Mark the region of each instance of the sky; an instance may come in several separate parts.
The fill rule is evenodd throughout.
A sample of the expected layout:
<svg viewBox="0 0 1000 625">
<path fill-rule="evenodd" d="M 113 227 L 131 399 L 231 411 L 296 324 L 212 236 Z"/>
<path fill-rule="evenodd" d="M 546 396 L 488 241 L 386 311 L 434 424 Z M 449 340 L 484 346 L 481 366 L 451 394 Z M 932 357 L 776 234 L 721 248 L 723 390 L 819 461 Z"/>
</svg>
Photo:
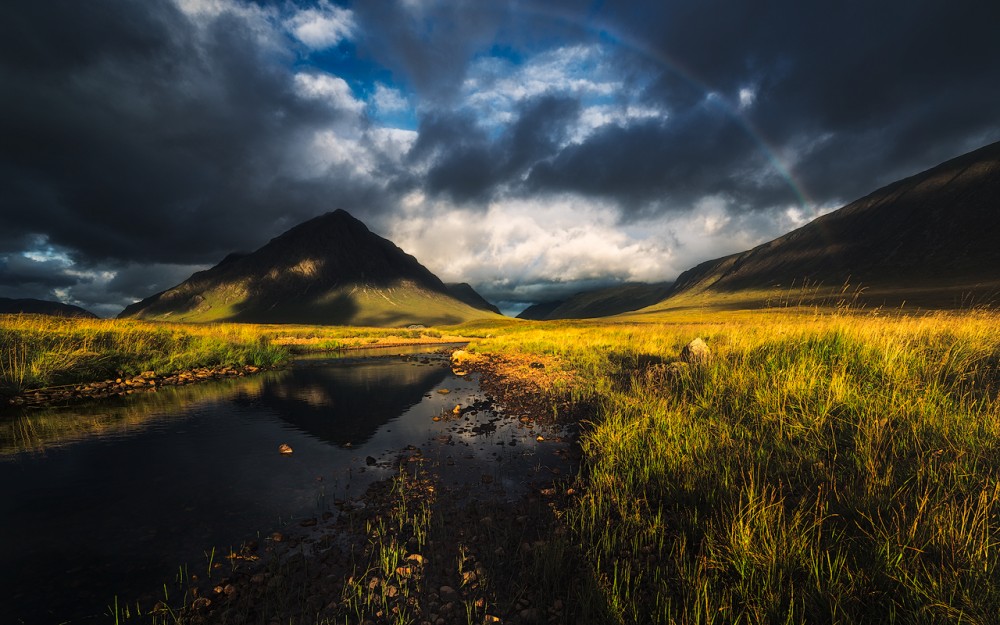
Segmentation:
<svg viewBox="0 0 1000 625">
<path fill-rule="evenodd" d="M 175 285 L 234 251 L 252 251 L 297 223 L 341 207 L 414 256 L 446 282 L 468 282 L 507 312 L 586 289 L 631 281 L 666 282 L 697 263 L 763 243 L 886 184 L 1000 139 L 1000 5 L 993 1 L 934 2 L 920 0 L 868 2 L 673 0 L 642 2 L 368 0 L 355 3 L 234 0 L 55 0 L 5 4 L 0 34 L 0 296 L 55 299 L 113 317 L 127 304 Z"/>
</svg>

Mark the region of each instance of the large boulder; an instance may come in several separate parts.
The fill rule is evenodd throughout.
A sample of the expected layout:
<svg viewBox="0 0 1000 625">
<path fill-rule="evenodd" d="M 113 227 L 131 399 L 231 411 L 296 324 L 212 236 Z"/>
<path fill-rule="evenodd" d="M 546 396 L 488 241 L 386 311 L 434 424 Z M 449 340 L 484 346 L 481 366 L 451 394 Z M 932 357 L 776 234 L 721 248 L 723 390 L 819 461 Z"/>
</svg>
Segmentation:
<svg viewBox="0 0 1000 625">
<path fill-rule="evenodd" d="M 683 347 L 680 354 L 681 361 L 690 365 L 698 365 L 706 363 L 711 359 L 711 352 L 704 340 L 699 337 L 693 340 Z"/>
</svg>

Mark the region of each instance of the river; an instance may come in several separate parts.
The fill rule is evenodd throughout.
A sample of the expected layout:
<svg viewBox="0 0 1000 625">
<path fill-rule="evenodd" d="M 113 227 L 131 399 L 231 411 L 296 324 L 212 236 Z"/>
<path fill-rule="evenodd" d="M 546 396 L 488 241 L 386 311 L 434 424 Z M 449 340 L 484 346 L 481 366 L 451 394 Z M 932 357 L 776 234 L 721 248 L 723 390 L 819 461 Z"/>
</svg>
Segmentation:
<svg viewBox="0 0 1000 625">
<path fill-rule="evenodd" d="M 525 466 L 557 463 L 558 444 L 536 444 L 536 432 L 513 418 L 493 412 L 474 374 L 457 377 L 442 354 L 426 353 L 427 347 L 316 357 L 301 360 L 288 368 L 247 377 L 201 383 L 73 407 L 0 414 L 0 614 L 4 623 L 107 623 L 108 606 L 151 597 L 187 566 L 188 572 L 202 570 L 241 544 L 359 498 L 372 481 L 394 475 L 396 455 L 407 445 L 419 446 L 449 480 L 490 483 L 497 493 L 517 493 Z M 462 471 L 446 472 L 460 454 Z M 293 454 L 280 454 L 281 444 L 291 446 Z"/>
</svg>

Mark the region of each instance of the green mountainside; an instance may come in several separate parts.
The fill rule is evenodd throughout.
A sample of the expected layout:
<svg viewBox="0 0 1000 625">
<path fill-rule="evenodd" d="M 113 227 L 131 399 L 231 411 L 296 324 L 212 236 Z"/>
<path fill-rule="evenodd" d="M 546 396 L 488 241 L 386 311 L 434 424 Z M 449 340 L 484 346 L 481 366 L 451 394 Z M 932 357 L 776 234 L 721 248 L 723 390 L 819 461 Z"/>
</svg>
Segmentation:
<svg viewBox="0 0 1000 625">
<path fill-rule="evenodd" d="M 363 223 L 341 209 L 320 216 L 296 226 L 250 254 L 231 254 L 216 266 L 195 274 L 180 284 L 127 307 L 119 317 L 190 322 L 237 321 L 241 322 L 389 326 L 452 324 L 485 317 L 493 317 L 493 313 L 475 308 L 453 297 L 444 283 L 415 259 L 387 240 L 369 231 Z"/>
<path fill-rule="evenodd" d="M 1000 141 L 951 160 L 919 174 L 893 183 L 787 234 L 747 251 L 702 263 L 678 276 L 665 302 L 652 306 L 651 310 L 708 301 L 763 305 L 780 297 L 829 299 L 842 291 L 855 300 L 874 305 L 898 305 L 904 303 L 933 307 L 949 307 L 1000 303 L 1000 245 L 996 236 L 1000 229 Z"/>
<path fill-rule="evenodd" d="M 537 320 L 580 319 L 606 317 L 640 309 L 660 301 L 666 297 L 670 289 L 670 283 L 626 283 L 624 284 L 577 293 L 565 300 L 536 304 L 527 308 L 519 314 L 517 318 Z"/>
</svg>

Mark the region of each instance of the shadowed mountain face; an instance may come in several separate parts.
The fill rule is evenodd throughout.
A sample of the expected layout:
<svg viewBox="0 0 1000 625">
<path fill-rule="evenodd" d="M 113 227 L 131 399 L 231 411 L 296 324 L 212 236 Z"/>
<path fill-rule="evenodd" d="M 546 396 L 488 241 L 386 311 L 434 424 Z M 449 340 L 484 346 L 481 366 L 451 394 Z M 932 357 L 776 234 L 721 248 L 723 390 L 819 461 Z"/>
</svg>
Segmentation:
<svg viewBox="0 0 1000 625">
<path fill-rule="evenodd" d="M 553 311 L 564 303 L 564 300 L 556 300 L 558 301 L 536 303 L 526 308 L 517 315 L 517 318 L 528 320 L 548 320 L 550 315 Z"/>
<path fill-rule="evenodd" d="M 538 304 L 528 307 L 518 317 L 524 319 L 543 320 L 600 318 L 637 310 L 656 303 L 664 299 L 670 290 L 670 283 L 647 284 L 643 283 L 629 283 L 577 293 L 565 300 Z"/>
<path fill-rule="evenodd" d="M 21 313 L 96 319 L 97 315 L 77 306 L 65 304 L 58 302 L 33 299 L 22 299 L 0 298 L 0 314 L 17 314 Z"/>
<path fill-rule="evenodd" d="M 365 225 L 341 209 L 298 225 L 251 254 L 231 254 L 213 268 L 193 275 L 180 285 L 127 307 L 119 316 L 178 321 L 243 321 L 247 322 L 376 325 L 388 326 L 421 323 L 431 325 L 454 323 L 489 315 L 455 299 L 435 275 L 391 242 L 370 232 Z"/>
<path fill-rule="evenodd" d="M 488 311 L 498 314 L 502 314 L 498 307 L 497 307 L 481 296 L 472 286 L 467 283 L 448 283 L 447 287 L 451 296 L 475 308 Z"/>
<path fill-rule="evenodd" d="M 932 300 L 943 292 L 959 288 L 986 296 L 996 293 L 1000 282 L 1000 244 L 996 243 L 1000 225 L 1000 143 L 995 143 L 883 188 L 779 238 L 745 252 L 703 263 L 679 275 L 669 296 L 702 292 L 729 293 L 753 289 L 764 290 L 809 284 L 836 287 L 849 283 L 884 295 L 896 291 Z"/>
</svg>

